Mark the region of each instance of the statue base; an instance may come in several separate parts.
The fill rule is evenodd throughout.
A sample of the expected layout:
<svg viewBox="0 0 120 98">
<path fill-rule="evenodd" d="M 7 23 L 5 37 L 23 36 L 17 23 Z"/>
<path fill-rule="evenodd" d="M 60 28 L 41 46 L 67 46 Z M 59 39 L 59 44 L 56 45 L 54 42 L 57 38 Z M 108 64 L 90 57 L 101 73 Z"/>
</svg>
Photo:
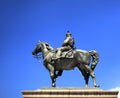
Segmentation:
<svg viewBox="0 0 120 98">
<path fill-rule="evenodd" d="M 43 88 L 36 90 L 23 90 L 22 93 L 22 98 L 117 98 L 118 94 L 118 91 L 114 91 L 102 90 L 98 88 L 60 88 L 62 87 L 58 88 L 58 87 L 56 88 Z"/>
</svg>

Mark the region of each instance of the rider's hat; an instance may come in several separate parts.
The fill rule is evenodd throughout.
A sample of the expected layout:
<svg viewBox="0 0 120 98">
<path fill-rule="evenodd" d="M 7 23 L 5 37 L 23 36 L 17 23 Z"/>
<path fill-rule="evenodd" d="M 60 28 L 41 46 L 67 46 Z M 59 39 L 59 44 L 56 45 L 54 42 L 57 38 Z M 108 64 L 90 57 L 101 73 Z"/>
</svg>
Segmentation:
<svg viewBox="0 0 120 98">
<path fill-rule="evenodd" d="M 71 31 L 67 31 L 66 36 L 70 36 L 73 35 L 69 32 Z"/>
</svg>

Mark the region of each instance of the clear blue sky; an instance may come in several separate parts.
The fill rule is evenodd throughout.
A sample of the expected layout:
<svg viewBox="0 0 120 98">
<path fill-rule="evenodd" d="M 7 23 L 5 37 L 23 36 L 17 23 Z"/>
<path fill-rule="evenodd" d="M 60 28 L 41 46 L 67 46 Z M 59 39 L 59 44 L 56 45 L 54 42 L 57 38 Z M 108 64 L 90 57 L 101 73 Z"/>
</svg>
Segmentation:
<svg viewBox="0 0 120 98">
<path fill-rule="evenodd" d="M 101 89 L 110 89 L 120 87 L 120 0 L 1 0 L 0 3 L 0 98 L 22 98 L 21 90 L 33 90 L 38 89 L 42 87 L 51 87 L 51 82 L 48 71 L 43 67 L 42 60 L 39 62 L 34 58 L 31 53 L 37 44 L 38 40 L 45 41 L 52 45 L 55 49 L 56 48 L 60 47 L 64 39 L 67 30 L 71 31 L 73 36 L 75 40 L 75 46 L 80 49 L 86 50 L 88 51 L 94 49 L 98 51 L 100 55 L 100 61 L 96 67 L 95 72 L 97 80 L 97 84 L 101 86 Z M 69 71 L 64 71 L 62 77 L 57 79 L 57 87 L 84 87 L 84 82 L 83 78 L 81 74 L 77 68 L 73 69 L 75 70 Z M 90 88 L 92 85 L 91 78 L 90 80 Z"/>
</svg>

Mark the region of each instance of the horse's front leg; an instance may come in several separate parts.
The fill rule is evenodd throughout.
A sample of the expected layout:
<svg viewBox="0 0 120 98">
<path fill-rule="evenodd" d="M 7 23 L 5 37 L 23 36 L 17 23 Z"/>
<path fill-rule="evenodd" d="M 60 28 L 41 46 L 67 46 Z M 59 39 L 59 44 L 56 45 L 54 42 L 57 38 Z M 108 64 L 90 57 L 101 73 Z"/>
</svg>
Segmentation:
<svg viewBox="0 0 120 98">
<path fill-rule="evenodd" d="M 56 87 L 56 76 L 54 68 L 51 64 L 48 64 L 48 68 L 50 73 L 50 75 L 52 82 L 52 87 Z"/>
<path fill-rule="evenodd" d="M 58 76 L 61 76 L 63 72 L 63 70 L 57 70 L 59 71 L 55 74 L 55 78 L 58 78 Z"/>
<path fill-rule="evenodd" d="M 50 76 L 52 81 L 52 87 L 56 87 L 56 79 L 54 74 L 52 73 L 54 72 L 50 72 Z"/>
<path fill-rule="evenodd" d="M 51 75 L 52 85 L 52 87 L 56 87 L 56 75 L 54 70 L 54 72 L 52 71 L 50 75 Z"/>
</svg>

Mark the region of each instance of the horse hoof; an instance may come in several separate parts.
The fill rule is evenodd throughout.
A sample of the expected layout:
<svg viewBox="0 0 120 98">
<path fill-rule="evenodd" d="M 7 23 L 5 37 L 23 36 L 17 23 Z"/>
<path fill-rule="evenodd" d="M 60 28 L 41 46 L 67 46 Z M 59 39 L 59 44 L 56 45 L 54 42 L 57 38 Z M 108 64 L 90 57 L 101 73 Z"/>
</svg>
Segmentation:
<svg viewBox="0 0 120 98">
<path fill-rule="evenodd" d="M 98 85 L 93 86 L 96 88 L 97 88 L 101 87 Z"/>
<path fill-rule="evenodd" d="M 88 85 L 85 85 L 85 88 L 88 88 Z"/>
<path fill-rule="evenodd" d="M 52 84 L 52 87 L 56 87 L 56 85 L 54 84 Z"/>
</svg>

